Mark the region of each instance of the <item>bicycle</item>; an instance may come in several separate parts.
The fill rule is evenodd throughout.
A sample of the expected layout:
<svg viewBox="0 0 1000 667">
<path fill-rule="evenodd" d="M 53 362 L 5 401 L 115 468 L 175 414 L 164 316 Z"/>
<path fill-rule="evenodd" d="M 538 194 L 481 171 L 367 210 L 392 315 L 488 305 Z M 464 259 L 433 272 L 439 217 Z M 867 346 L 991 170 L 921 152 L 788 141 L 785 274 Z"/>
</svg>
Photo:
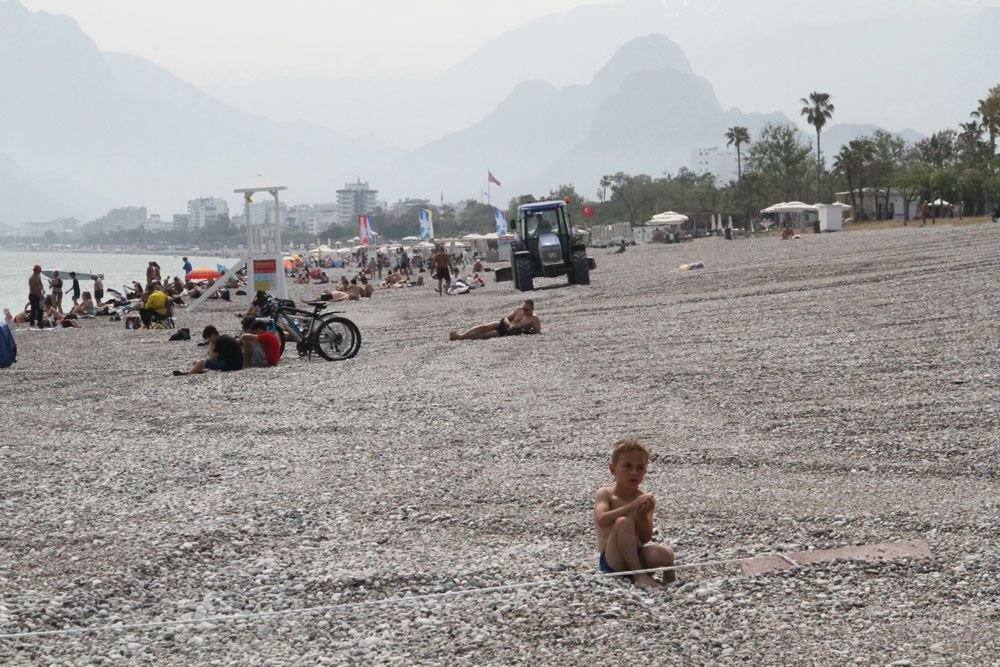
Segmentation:
<svg viewBox="0 0 1000 667">
<path fill-rule="evenodd" d="M 361 341 L 361 333 L 356 324 L 348 318 L 339 316 L 343 311 L 322 312 L 327 306 L 327 302 L 305 302 L 314 308 L 311 312 L 294 306 L 294 302 L 287 300 L 274 301 L 270 298 L 269 303 L 273 306 L 271 315 L 263 318 L 269 320 L 269 329 L 279 337 L 281 351 L 283 355 L 288 338 L 295 343 L 299 356 L 311 356 L 313 351 L 328 361 L 338 361 L 352 358 L 360 351 Z"/>
</svg>

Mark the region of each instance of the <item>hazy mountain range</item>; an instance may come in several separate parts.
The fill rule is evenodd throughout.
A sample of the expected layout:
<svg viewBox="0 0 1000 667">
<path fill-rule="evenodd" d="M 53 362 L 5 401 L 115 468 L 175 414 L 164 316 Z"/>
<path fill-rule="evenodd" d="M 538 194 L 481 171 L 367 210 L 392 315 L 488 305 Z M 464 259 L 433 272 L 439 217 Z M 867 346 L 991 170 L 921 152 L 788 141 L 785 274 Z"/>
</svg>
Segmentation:
<svg viewBox="0 0 1000 667">
<path fill-rule="evenodd" d="M 911 21 L 928 26 L 934 21 L 911 7 L 905 19 L 872 22 L 886 30 L 885 43 L 847 48 L 857 37 L 872 38 L 863 18 L 886 13 L 887 4 L 902 12 L 909 4 L 890 2 L 876 11 L 860 0 L 849 0 L 808 20 L 846 22 L 804 29 L 777 20 L 783 6 L 792 18 L 806 15 L 797 3 L 775 0 L 741 27 L 733 24 L 748 13 L 737 0 L 666 2 L 637 0 L 578 8 L 563 15 L 542 18 L 492 40 L 466 61 L 427 81 L 282 81 L 209 94 L 139 57 L 101 52 L 71 18 L 28 11 L 15 0 L 0 0 L 0 85 L 7 93 L 0 100 L 0 223 L 61 216 L 94 217 L 111 206 L 142 205 L 165 216 L 184 210 L 186 200 L 203 194 L 226 197 L 246 179 L 260 172 L 284 181 L 290 201 L 329 201 L 344 181 L 365 178 L 389 200 L 410 195 L 453 200 L 477 195 L 489 168 L 505 181 L 493 200 L 499 203 L 520 192 L 540 192 L 571 181 L 586 195 L 595 192 L 600 174 L 618 171 L 658 174 L 687 165 L 693 148 L 721 144 L 725 127 L 742 123 L 755 131 L 767 121 L 796 118 L 796 99 L 816 88 L 833 92 L 839 117 L 877 121 L 886 116 L 885 99 L 896 99 L 899 108 L 939 109 L 941 127 L 961 121 L 989 86 L 989 58 L 972 58 L 971 50 L 989 47 L 988 37 L 1000 24 L 1000 11 L 982 7 L 987 3 L 936 2 L 954 11 L 979 12 L 977 19 L 954 21 L 933 40 L 909 28 Z M 716 77 L 739 82 L 764 113 L 744 113 L 721 104 L 711 83 Z M 824 145 L 826 153 L 874 127 L 865 123 L 829 127 Z M 823 65 L 808 73 L 822 53 L 832 53 L 854 88 L 833 87 Z M 857 67 L 858 51 L 881 54 L 899 31 L 907 52 Z M 693 27 L 710 21 L 717 41 L 691 44 Z M 724 52 L 732 66 L 705 79 L 702 62 L 715 63 Z M 789 33 L 782 40 L 752 31 L 772 20 Z M 856 87 L 873 98 L 856 112 L 849 101 Z M 693 66 L 678 44 L 662 33 L 683 32 L 682 45 L 696 55 Z M 796 85 L 791 108 L 775 94 L 790 85 Z M 961 53 L 937 54 L 940 43 Z M 892 130 L 906 125 L 881 123 Z"/>
</svg>

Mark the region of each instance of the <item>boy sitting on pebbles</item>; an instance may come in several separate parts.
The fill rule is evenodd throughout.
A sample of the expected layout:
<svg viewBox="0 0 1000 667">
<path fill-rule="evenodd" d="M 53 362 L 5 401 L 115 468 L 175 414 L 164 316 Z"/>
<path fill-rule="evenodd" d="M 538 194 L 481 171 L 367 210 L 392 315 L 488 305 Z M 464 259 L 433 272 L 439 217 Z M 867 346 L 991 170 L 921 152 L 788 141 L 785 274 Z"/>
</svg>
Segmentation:
<svg viewBox="0 0 1000 667">
<path fill-rule="evenodd" d="M 675 555 L 670 547 L 659 544 L 648 544 L 652 538 L 655 497 L 639 489 L 647 469 L 650 453 L 647 446 L 635 439 L 626 439 L 615 443 L 609 468 L 615 479 L 615 485 L 597 489 L 594 516 L 600 553 L 599 566 L 603 573 L 621 572 L 672 566 Z M 655 587 L 662 584 L 649 574 L 637 574 L 630 577 L 637 584 L 644 587 Z M 674 570 L 663 572 L 663 585 L 673 583 L 677 578 Z"/>
</svg>

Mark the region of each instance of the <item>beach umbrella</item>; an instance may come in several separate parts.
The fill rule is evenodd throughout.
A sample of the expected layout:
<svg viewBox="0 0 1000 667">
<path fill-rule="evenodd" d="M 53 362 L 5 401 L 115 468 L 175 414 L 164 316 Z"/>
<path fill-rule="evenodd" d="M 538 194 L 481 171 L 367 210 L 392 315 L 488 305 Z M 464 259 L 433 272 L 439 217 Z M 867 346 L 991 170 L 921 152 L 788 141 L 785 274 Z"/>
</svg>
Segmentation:
<svg viewBox="0 0 1000 667">
<path fill-rule="evenodd" d="M 185 275 L 188 280 L 202 280 L 213 279 L 221 277 L 223 275 L 217 269 L 206 267 L 197 267 Z"/>
<path fill-rule="evenodd" d="M 654 215 L 647 224 L 658 225 L 674 226 L 683 224 L 689 221 L 688 216 L 672 211 L 667 211 L 665 212 Z"/>
</svg>

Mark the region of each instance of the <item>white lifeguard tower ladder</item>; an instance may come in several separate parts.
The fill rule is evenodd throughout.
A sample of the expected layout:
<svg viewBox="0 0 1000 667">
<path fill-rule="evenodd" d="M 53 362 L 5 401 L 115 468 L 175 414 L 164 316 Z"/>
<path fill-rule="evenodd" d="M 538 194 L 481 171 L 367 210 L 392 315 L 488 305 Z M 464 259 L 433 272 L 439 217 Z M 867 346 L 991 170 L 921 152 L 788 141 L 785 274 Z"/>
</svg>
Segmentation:
<svg viewBox="0 0 1000 667">
<path fill-rule="evenodd" d="M 251 183 L 244 187 L 235 189 L 235 193 L 244 194 L 244 220 L 247 231 L 247 257 L 241 259 L 228 268 L 224 275 L 215 281 L 213 285 L 187 307 L 186 312 L 193 312 L 207 299 L 219 289 L 225 285 L 228 280 L 245 266 L 247 267 L 247 292 L 248 300 L 252 300 L 257 290 L 262 290 L 277 298 L 284 299 L 287 295 L 284 282 L 284 262 L 281 247 L 281 214 L 279 192 L 288 189 L 282 185 L 258 175 Z M 274 215 L 269 225 L 266 216 L 262 224 L 252 224 L 250 210 L 253 195 L 260 192 L 268 192 L 274 198 Z"/>
</svg>

